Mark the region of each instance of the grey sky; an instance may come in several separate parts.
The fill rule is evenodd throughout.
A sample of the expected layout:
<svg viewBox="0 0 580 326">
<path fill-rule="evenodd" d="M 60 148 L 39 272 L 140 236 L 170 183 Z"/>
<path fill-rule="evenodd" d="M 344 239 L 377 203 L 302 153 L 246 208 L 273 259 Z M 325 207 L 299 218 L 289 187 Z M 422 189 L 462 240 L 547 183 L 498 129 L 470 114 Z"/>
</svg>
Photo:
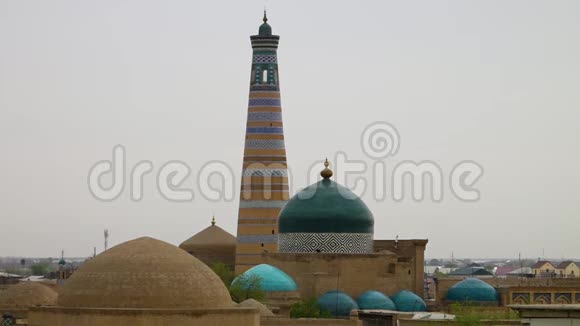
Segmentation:
<svg viewBox="0 0 580 326">
<path fill-rule="evenodd" d="M 487 257 L 540 257 L 543 247 L 548 258 L 580 257 L 578 185 L 580 181 L 579 127 L 580 81 L 580 1 L 389 1 L 269 1 L 269 18 L 275 34 L 281 35 L 279 54 L 287 154 L 297 188 L 305 186 L 308 167 L 314 161 L 344 150 L 350 159 L 371 161 L 360 149 L 360 134 L 365 126 L 375 121 L 387 121 L 399 128 L 402 145 L 397 155 L 386 162 L 390 168 L 400 160 L 431 160 L 440 164 L 446 175 L 457 162 L 468 159 L 481 163 L 486 173 L 477 185 L 483 198 L 477 203 L 463 203 L 452 197 L 446 186 L 443 203 L 374 201 L 370 194 L 363 197 L 376 216 L 375 238 L 429 238 L 427 257 Z M 110 158 L 114 144 L 126 146 L 128 167 L 141 160 L 152 160 L 156 172 L 166 162 L 179 159 L 191 165 L 193 174 L 184 185 L 192 187 L 199 168 L 210 159 L 228 162 L 238 176 L 241 168 L 251 53 L 249 35 L 258 32 L 264 1 L 16 1 L 0 0 L 0 255 L 58 256 L 62 247 L 69 256 L 89 255 L 95 245 L 102 250 L 102 231 L 109 227 L 112 245 L 144 234 L 177 244 L 208 225 L 213 212 L 223 229 L 236 233 L 237 201 L 212 203 L 202 198 L 197 190 L 194 203 L 169 203 L 155 191 L 152 175 L 145 182 L 145 197 L 140 203 L 130 201 L 127 189 L 119 200 L 109 203 L 98 202 L 89 193 L 86 180 L 89 169 L 95 162 Z"/>
</svg>

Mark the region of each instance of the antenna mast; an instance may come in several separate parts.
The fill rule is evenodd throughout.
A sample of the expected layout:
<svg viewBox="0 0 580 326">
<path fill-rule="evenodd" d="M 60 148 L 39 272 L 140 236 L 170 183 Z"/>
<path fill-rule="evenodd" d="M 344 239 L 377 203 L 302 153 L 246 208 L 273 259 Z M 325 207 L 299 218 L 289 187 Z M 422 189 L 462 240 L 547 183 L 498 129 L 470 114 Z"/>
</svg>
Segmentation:
<svg viewBox="0 0 580 326">
<path fill-rule="evenodd" d="M 108 245 L 109 231 L 110 230 L 106 229 L 104 231 L 104 250 L 107 251 L 108 249 Z"/>
</svg>

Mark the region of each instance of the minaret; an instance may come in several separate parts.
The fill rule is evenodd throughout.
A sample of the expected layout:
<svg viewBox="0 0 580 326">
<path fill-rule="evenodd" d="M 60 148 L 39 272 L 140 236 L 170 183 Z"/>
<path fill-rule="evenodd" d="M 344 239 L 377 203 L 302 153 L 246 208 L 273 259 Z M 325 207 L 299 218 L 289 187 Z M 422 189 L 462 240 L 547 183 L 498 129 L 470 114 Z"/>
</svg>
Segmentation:
<svg viewBox="0 0 580 326">
<path fill-rule="evenodd" d="M 277 218 L 280 210 L 288 201 L 288 178 L 282 119 L 277 56 L 279 36 L 273 34 L 265 12 L 262 24 L 257 35 L 250 36 L 253 52 L 245 142 L 242 179 L 238 220 L 236 260 L 236 272 L 239 273 L 261 263 L 261 253 L 266 252 L 277 252 Z"/>
</svg>

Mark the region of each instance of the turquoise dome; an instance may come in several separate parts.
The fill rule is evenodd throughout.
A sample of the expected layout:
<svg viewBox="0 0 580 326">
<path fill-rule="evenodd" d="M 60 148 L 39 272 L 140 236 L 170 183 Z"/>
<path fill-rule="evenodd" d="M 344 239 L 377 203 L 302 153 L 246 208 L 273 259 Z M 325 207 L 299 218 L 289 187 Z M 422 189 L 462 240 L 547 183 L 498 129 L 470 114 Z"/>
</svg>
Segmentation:
<svg viewBox="0 0 580 326">
<path fill-rule="evenodd" d="M 448 291 L 446 297 L 447 301 L 465 301 L 488 302 L 493 302 L 498 301 L 497 291 L 493 287 L 481 280 L 476 278 L 468 278 L 452 286 Z"/>
<path fill-rule="evenodd" d="M 356 300 L 357 304 L 360 309 L 369 310 L 396 310 L 396 306 L 390 298 L 382 293 L 377 291 L 366 291 L 359 296 Z"/>
<path fill-rule="evenodd" d="M 240 278 L 256 276 L 260 278 L 260 287 L 262 291 L 271 292 L 284 292 L 297 291 L 298 288 L 295 282 L 288 274 L 273 266 L 266 264 L 261 264 L 253 267 L 237 277 L 233 280 L 232 285 L 239 282 Z"/>
<path fill-rule="evenodd" d="M 323 179 L 315 184 L 305 188 L 292 197 L 279 214 L 279 233 L 374 233 L 374 217 L 364 202 L 347 188 L 328 179 Z"/>
<path fill-rule="evenodd" d="M 260 26 L 259 31 L 259 35 L 262 36 L 271 36 L 272 34 L 272 27 L 267 23 L 265 22 Z"/>
<path fill-rule="evenodd" d="M 259 28 L 259 35 L 262 36 L 272 36 L 272 28 L 267 22 L 268 20 L 266 11 L 264 11 L 263 23 Z"/>
<path fill-rule="evenodd" d="M 351 297 L 344 293 L 337 290 L 332 290 L 322 295 L 317 301 L 319 306 L 322 311 L 328 311 L 334 316 L 349 316 L 352 309 L 358 309 L 358 305 Z"/>
<path fill-rule="evenodd" d="M 426 311 L 426 305 L 424 301 L 418 296 L 414 293 L 406 290 L 402 290 L 394 295 L 392 299 L 397 308 L 398 311 L 409 312 L 413 312 Z"/>
</svg>

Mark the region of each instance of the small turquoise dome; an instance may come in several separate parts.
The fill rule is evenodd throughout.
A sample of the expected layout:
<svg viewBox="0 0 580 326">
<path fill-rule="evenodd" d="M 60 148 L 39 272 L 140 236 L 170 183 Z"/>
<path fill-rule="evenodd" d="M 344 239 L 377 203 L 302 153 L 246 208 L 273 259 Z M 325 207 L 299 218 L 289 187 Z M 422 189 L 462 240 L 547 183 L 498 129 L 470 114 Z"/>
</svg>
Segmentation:
<svg viewBox="0 0 580 326">
<path fill-rule="evenodd" d="M 61 258 L 58 263 L 58 265 L 63 266 L 67 265 L 66 264 L 66 261 L 63 259 L 65 258 Z"/>
<path fill-rule="evenodd" d="M 266 264 L 261 264 L 253 267 L 237 277 L 233 280 L 232 285 L 239 281 L 243 277 L 249 277 L 256 276 L 260 278 L 260 286 L 262 291 L 271 292 L 286 292 L 297 291 L 298 288 L 295 282 L 288 274 L 273 266 Z"/>
<path fill-rule="evenodd" d="M 392 299 L 397 308 L 398 311 L 411 312 L 426 311 L 426 305 L 424 301 L 418 296 L 414 293 L 406 290 L 402 290 L 394 295 Z"/>
<path fill-rule="evenodd" d="M 360 309 L 371 310 L 396 310 L 396 306 L 390 298 L 382 293 L 377 291 L 366 291 L 359 296 L 356 301 Z"/>
<path fill-rule="evenodd" d="M 334 316 L 349 316 L 352 309 L 358 309 L 358 305 L 351 297 L 344 293 L 340 291 L 336 290 L 332 290 L 322 295 L 317 301 L 319 306 L 322 311 L 328 311 Z"/>
<path fill-rule="evenodd" d="M 496 291 L 493 287 L 481 280 L 476 278 L 468 278 L 452 286 L 448 291 L 446 297 L 447 301 L 465 301 L 488 302 L 494 302 L 498 300 Z"/>
<path fill-rule="evenodd" d="M 272 36 L 272 28 L 267 22 L 268 20 L 266 12 L 264 12 L 263 24 L 260 26 L 259 31 L 259 35 L 262 36 Z"/>
</svg>

